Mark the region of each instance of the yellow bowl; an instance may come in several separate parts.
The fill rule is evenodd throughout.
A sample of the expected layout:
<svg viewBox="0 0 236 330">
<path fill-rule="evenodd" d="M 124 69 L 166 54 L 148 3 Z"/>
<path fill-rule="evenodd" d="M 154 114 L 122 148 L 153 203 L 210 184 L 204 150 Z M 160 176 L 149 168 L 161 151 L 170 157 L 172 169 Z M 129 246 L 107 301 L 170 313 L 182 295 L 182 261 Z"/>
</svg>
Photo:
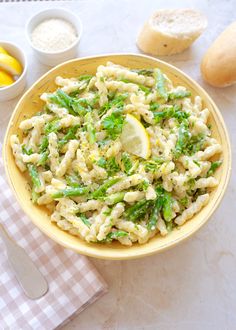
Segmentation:
<svg viewBox="0 0 236 330">
<path fill-rule="evenodd" d="M 178 243 L 189 237 L 199 229 L 210 217 L 216 209 L 220 202 L 225 192 L 229 180 L 231 168 L 231 152 L 228 134 L 222 117 L 216 105 L 205 91 L 195 82 L 185 74 L 176 68 L 164 62 L 148 56 L 131 54 L 116 54 L 112 55 L 103 55 L 72 60 L 58 66 L 51 70 L 39 79 L 24 95 L 17 104 L 12 116 L 6 133 L 3 150 L 5 167 L 8 179 L 18 201 L 25 212 L 31 219 L 34 224 L 43 232 L 56 242 L 79 253 L 94 257 L 106 259 L 129 259 L 146 256 L 166 249 L 174 246 Z M 143 245 L 134 244 L 132 247 L 121 246 L 118 242 L 106 245 L 100 244 L 89 244 L 82 240 L 69 234 L 50 222 L 49 216 L 45 208 L 36 206 L 30 201 L 30 195 L 29 186 L 25 177 L 16 166 L 10 147 L 10 136 L 15 133 L 22 135 L 18 128 L 21 121 L 27 117 L 31 116 L 42 109 L 43 103 L 38 97 L 44 92 L 54 91 L 56 87 L 54 83 L 56 76 L 60 75 L 64 77 L 73 77 L 88 73 L 93 74 L 98 66 L 107 62 L 109 61 L 133 68 L 151 68 L 158 67 L 165 72 L 174 83 L 184 85 L 191 91 L 193 96 L 198 95 L 202 97 L 204 105 L 210 110 L 210 117 L 209 121 L 212 126 L 213 135 L 221 144 L 223 148 L 223 164 L 217 172 L 216 176 L 219 180 L 219 184 L 217 188 L 212 191 L 209 203 L 196 215 L 179 229 L 175 230 L 165 237 L 156 236 L 147 243 Z"/>
</svg>

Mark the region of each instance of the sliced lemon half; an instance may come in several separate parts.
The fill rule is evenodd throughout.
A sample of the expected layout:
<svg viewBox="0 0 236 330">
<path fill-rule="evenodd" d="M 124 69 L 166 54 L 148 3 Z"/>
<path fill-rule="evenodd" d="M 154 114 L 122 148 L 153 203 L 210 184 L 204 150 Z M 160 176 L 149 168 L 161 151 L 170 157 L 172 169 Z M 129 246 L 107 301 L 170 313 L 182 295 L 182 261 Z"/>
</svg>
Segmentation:
<svg viewBox="0 0 236 330">
<path fill-rule="evenodd" d="M 0 54 L 0 69 L 1 69 L 14 76 L 15 75 L 20 75 L 22 72 L 22 67 L 18 60 L 17 60 L 13 57 L 7 54 L 1 53 Z"/>
<path fill-rule="evenodd" d="M 3 87 L 8 86 L 14 83 L 14 81 L 12 77 L 7 73 L 3 71 L 0 70 L 0 87 Z"/>
<path fill-rule="evenodd" d="M 150 156 L 151 152 L 150 141 L 149 136 L 145 128 L 138 119 L 136 119 L 133 115 L 127 114 L 121 135 L 121 141 L 123 149 L 124 150 L 130 153 L 143 158 L 147 160 Z"/>
<path fill-rule="evenodd" d="M 9 53 L 1 46 L 0 47 L 0 53 L 7 54 Z"/>
</svg>

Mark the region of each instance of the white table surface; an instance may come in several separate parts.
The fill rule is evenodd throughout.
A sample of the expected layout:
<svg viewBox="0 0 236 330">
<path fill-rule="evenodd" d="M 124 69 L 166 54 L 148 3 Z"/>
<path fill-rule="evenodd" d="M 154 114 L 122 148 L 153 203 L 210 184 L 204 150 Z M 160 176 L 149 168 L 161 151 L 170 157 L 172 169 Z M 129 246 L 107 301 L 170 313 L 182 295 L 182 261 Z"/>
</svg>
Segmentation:
<svg viewBox="0 0 236 330">
<path fill-rule="evenodd" d="M 94 260 L 94 263 L 109 284 L 109 293 L 79 315 L 62 329 L 67 330 L 77 329 L 84 330 L 116 329 L 185 330 L 231 330 L 236 329 L 236 195 L 235 187 L 236 181 L 235 169 L 236 133 L 236 86 L 223 89 L 216 89 L 209 86 L 202 81 L 199 70 L 200 59 L 207 48 L 218 34 L 232 21 L 236 20 L 236 4 L 234 0 L 223 1 L 201 0 L 184 1 L 178 0 L 178 7 L 194 7 L 200 9 L 207 15 L 209 22 L 208 30 L 194 44 L 192 48 L 179 55 L 164 59 L 187 73 L 205 88 L 217 104 L 222 112 L 231 136 L 233 156 L 233 170 L 230 184 L 224 199 L 220 206 L 207 225 L 198 232 L 193 238 L 162 254 L 133 261 L 110 261 Z M 162 7 L 176 7 L 176 1 L 172 0 L 118 0 L 83 0 L 64 2 L 38 2 L 7 4 L 0 3 L 0 38 L 17 42 L 27 52 L 29 64 L 28 87 L 42 74 L 49 69 L 39 64 L 33 56 L 24 34 L 24 24 L 32 14 L 43 8 L 60 6 L 74 10 L 82 19 L 84 30 L 79 49 L 79 56 L 119 52 L 138 52 L 135 41 L 138 30 L 146 18 L 156 9 Z M 0 141 L 2 141 L 7 124 L 17 99 L 0 104 Z"/>
</svg>

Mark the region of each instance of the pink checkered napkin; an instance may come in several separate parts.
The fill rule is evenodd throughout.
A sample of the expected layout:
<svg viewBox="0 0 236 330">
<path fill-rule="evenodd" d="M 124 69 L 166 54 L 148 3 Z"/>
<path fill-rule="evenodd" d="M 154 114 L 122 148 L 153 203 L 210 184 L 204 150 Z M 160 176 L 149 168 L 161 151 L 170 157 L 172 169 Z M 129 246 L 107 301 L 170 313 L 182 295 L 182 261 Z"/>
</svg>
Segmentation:
<svg viewBox="0 0 236 330">
<path fill-rule="evenodd" d="M 53 329 L 68 320 L 69 318 L 78 313 L 106 292 L 106 284 L 88 259 L 73 252 L 63 248 L 48 238 L 35 227 L 21 210 L 12 193 L 8 185 L 4 176 L 4 170 L 2 161 L 0 158 L 0 220 L 4 225 L 11 237 L 23 247 L 48 281 L 49 286 L 49 290 L 45 296 L 37 300 L 30 300 L 25 296 L 14 275 L 8 263 L 4 250 L 3 242 L 0 239 L 0 329 L 22 329 L 26 330 L 31 329 Z"/>
</svg>

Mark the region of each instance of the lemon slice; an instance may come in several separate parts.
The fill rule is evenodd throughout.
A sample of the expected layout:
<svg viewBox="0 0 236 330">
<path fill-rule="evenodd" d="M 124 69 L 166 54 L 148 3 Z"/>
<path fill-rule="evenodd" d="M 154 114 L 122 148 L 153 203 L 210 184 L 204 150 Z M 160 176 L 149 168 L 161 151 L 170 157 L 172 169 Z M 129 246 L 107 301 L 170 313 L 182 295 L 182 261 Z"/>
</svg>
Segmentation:
<svg viewBox="0 0 236 330">
<path fill-rule="evenodd" d="M 12 77 L 7 73 L 3 71 L 0 71 L 0 87 L 3 87 L 8 86 L 14 83 L 14 81 Z"/>
<path fill-rule="evenodd" d="M 150 140 L 147 132 L 145 128 L 138 119 L 137 119 L 133 116 L 129 114 L 127 114 L 123 128 L 121 136 L 121 142 L 124 150 L 130 153 L 143 158 L 146 159 L 150 157 L 151 151 L 150 144 Z"/>
<path fill-rule="evenodd" d="M 22 67 L 20 63 L 13 57 L 7 54 L 1 53 L 0 54 L 0 69 L 2 69 L 9 73 L 13 75 L 20 75 L 22 72 Z"/>
<path fill-rule="evenodd" d="M 0 46 L 0 53 L 7 54 L 9 53 L 4 49 L 4 48 Z"/>
</svg>

